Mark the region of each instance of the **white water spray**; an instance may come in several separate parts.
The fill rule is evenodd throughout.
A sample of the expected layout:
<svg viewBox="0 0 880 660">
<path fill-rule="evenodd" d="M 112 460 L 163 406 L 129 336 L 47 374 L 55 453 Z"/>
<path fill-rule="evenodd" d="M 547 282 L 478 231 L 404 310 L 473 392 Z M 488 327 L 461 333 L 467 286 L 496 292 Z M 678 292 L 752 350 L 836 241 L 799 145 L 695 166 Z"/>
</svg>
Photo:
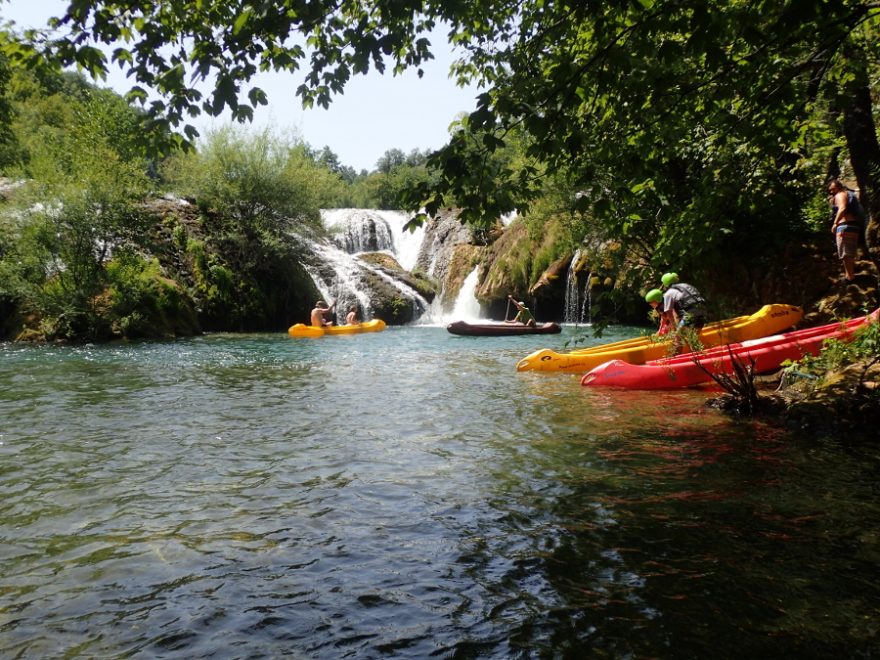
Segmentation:
<svg viewBox="0 0 880 660">
<path fill-rule="evenodd" d="M 578 249 L 573 256 L 568 269 L 564 306 L 564 322 L 578 324 L 582 317 L 576 269 L 582 252 Z M 586 286 L 589 287 L 589 280 Z"/>
<path fill-rule="evenodd" d="M 475 293 L 478 282 L 478 275 L 479 267 L 476 267 L 465 279 L 462 285 L 450 316 L 450 321 L 462 320 L 475 322 L 481 320 L 481 308 L 480 304 L 476 298 Z"/>
<path fill-rule="evenodd" d="M 429 302 L 408 284 L 390 275 L 381 268 L 356 257 L 362 252 L 384 252 L 393 257 L 405 269 L 412 269 L 418 255 L 420 237 L 418 232 L 411 234 L 401 230 L 410 217 L 403 213 L 362 209 L 334 209 L 322 211 L 322 218 L 332 239 L 316 241 L 300 236 L 299 240 L 317 257 L 315 265 L 305 267 L 320 294 L 327 302 L 335 301 L 337 314 L 342 318 L 351 305 L 357 304 L 365 321 L 373 317 L 374 310 L 371 298 L 369 281 L 381 280 L 397 290 L 399 298 L 409 303 L 412 318 L 419 319 L 429 308 Z"/>
</svg>

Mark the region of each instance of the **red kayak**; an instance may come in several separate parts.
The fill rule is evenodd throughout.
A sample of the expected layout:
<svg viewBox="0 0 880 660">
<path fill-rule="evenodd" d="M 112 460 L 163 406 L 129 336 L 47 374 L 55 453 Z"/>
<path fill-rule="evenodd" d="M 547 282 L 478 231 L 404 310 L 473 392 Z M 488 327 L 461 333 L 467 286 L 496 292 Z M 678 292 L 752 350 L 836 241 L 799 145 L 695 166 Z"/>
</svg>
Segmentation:
<svg viewBox="0 0 880 660">
<path fill-rule="evenodd" d="M 539 334 L 555 334 L 561 332 L 561 327 L 555 323 L 547 323 L 530 326 L 520 323 L 500 323 L 472 324 L 462 321 L 456 321 L 447 326 L 448 332 L 458 335 L 469 336 L 505 336 Z"/>
<path fill-rule="evenodd" d="M 753 360 L 756 373 L 765 373 L 777 370 L 785 360 L 798 360 L 807 355 L 817 355 L 826 339 L 851 340 L 855 330 L 869 322 L 877 322 L 880 308 L 871 314 L 844 322 L 839 322 L 738 343 L 727 344 L 701 352 L 689 353 L 669 358 L 650 361 L 641 365 L 633 365 L 620 360 L 608 361 L 588 372 L 581 380 L 581 385 L 593 387 L 621 387 L 635 389 L 668 389 L 688 387 L 711 381 L 711 377 L 703 368 L 714 374 L 732 374 L 734 357 L 748 364 Z"/>
</svg>

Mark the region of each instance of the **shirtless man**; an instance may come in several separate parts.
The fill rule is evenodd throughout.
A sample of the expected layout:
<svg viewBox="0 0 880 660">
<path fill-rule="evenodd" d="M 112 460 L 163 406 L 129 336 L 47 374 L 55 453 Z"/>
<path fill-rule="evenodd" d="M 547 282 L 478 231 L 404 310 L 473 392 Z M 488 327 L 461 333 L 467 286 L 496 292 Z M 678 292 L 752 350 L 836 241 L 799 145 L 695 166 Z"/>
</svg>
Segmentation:
<svg viewBox="0 0 880 660">
<path fill-rule="evenodd" d="M 321 327 L 333 325 L 333 322 L 326 319 L 325 315 L 331 311 L 335 305 L 335 302 L 328 307 L 324 301 L 320 300 L 316 302 L 315 307 L 311 312 L 310 319 L 312 326 Z"/>
<path fill-rule="evenodd" d="M 838 179 L 833 179 L 829 182 L 828 191 L 832 208 L 832 225 L 831 230 L 835 237 L 839 257 L 843 263 L 845 280 L 850 283 L 855 277 L 855 261 L 860 235 L 864 228 L 865 216 L 857 195 L 844 186 Z"/>
</svg>

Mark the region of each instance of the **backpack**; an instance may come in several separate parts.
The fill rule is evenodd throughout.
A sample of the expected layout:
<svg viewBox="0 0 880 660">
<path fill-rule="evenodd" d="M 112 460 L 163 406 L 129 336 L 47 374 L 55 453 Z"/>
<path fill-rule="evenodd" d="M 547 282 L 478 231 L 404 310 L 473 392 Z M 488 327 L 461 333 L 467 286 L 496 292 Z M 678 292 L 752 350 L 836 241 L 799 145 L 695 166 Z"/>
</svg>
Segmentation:
<svg viewBox="0 0 880 660">
<path fill-rule="evenodd" d="M 856 193 L 852 191 L 847 191 L 847 207 L 857 219 L 854 224 L 859 224 L 859 244 L 867 251 L 866 232 L 868 221 L 867 215 L 864 210 Z"/>
<path fill-rule="evenodd" d="M 683 311 L 687 312 L 695 308 L 701 308 L 705 309 L 707 302 L 697 289 L 691 285 L 683 283 L 678 283 L 669 287 L 669 289 L 674 289 L 682 293 L 683 295 L 679 302 Z"/>
<path fill-rule="evenodd" d="M 856 193 L 852 191 L 847 191 L 847 209 L 856 217 L 857 223 L 862 225 L 863 230 L 867 222 L 867 217 L 865 212 Z"/>
</svg>

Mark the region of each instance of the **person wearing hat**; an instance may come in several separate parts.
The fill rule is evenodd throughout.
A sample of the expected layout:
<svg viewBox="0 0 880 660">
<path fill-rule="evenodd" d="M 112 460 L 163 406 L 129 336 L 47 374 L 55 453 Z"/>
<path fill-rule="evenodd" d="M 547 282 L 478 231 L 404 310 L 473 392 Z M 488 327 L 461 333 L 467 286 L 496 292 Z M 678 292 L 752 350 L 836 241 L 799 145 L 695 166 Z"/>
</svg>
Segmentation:
<svg viewBox="0 0 880 660">
<path fill-rule="evenodd" d="M 322 300 L 315 302 L 315 306 L 311 312 L 310 317 L 312 327 L 313 326 L 321 327 L 333 325 L 333 322 L 327 320 L 326 315 L 330 313 L 335 306 L 335 302 L 328 307 L 327 303 Z"/>
<path fill-rule="evenodd" d="M 508 295 L 508 299 L 517 307 L 518 311 L 514 319 L 505 322 L 510 323 L 521 323 L 530 327 L 536 327 L 536 321 L 530 310 L 525 306 L 523 302 L 518 301 L 511 296 L 513 295 Z"/>
</svg>

